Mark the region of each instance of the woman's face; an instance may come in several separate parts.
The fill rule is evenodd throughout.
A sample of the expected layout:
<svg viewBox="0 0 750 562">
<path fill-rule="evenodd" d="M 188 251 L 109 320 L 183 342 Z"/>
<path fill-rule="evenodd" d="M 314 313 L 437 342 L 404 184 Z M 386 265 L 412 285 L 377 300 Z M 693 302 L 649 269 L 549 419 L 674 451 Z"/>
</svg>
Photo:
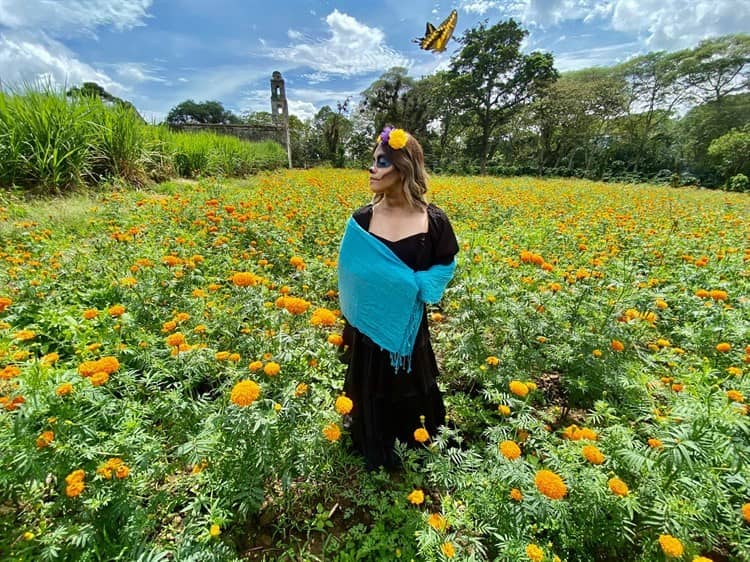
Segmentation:
<svg viewBox="0 0 750 562">
<path fill-rule="evenodd" d="M 400 192 L 402 188 L 402 181 L 399 172 L 388 158 L 380 143 L 373 154 L 373 162 L 369 170 L 369 183 L 372 193 L 381 194 Z"/>
</svg>

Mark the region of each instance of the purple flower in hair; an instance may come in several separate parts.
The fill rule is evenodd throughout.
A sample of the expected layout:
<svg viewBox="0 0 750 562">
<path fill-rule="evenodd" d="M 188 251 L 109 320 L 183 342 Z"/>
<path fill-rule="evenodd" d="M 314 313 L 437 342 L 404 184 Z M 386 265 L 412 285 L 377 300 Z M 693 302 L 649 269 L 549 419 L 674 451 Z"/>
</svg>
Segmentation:
<svg viewBox="0 0 750 562">
<path fill-rule="evenodd" d="M 387 144 L 389 140 L 390 134 L 393 129 L 393 127 L 385 127 L 381 133 L 380 134 L 380 138 L 381 142 Z"/>
</svg>

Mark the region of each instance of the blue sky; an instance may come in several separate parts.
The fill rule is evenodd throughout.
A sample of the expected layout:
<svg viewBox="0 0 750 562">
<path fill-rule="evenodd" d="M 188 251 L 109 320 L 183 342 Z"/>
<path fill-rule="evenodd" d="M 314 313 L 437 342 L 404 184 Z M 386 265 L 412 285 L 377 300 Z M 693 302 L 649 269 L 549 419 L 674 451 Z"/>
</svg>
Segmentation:
<svg viewBox="0 0 750 562">
<path fill-rule="evenodd" d="M 411 40 L 423 33 L 426 20 L 436 25 L 454 8 L 459 13 L 456 35 L 486 19 L 490 25 L 513 16 L 530 32 L 523 49 L 552 51 L 558 69 L 565 70 L 618 63 L 634 55 L 657 49 L 672 50 L 696 45 L 702 38 L 750 30 L 750 0 L 381 0 L 374 2 L 287 0 L 260 2 L 253 0 L 0 0 L 0 80 L 5 87 L 40 80 L 63 86 L 94 80 L 116 95 L 132 101 L 147 119 L 161 120 L 170 108 L 185 100 L 218 100 L 235 112 L 270 110 L 270 74 L 277 69 L 284 75 L 291 113 L 307 119 L 325 104 L 332 106 L 350 96 L 356 103 L 358 94 L 391 66 L 405 66 L 415 78 L 445 67 L 460 44 L 453 42 L 443 54 L 422 52 Z"/>
</svg>

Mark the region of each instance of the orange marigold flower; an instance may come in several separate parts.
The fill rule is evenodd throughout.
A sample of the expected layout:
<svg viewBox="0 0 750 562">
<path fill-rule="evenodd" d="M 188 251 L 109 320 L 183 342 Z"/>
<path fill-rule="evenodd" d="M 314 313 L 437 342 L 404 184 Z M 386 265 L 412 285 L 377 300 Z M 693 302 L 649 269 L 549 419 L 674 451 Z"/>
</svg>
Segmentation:
<svg viewBox="0 0 750 562">
<path fill-rule="evenodd" d="M 44 431 L 37 437 L 36 442 L 36 446 L 41 449 L 47 447 L 54 439 L 54 431 Z"/>
<path fill-rule="evenodd" d="M 448 558 L 453 558 L 455 555 L 455 549 L 452 543 L 450 542 L 446 542 L 442 544 L 441 545 L 441 552 Z"/>
<path fill-rule="evenodd" d="M 719 352 L 724 353 L 729 352 L 731 349 L 731 344 L 726 342 L 722 342 L 718 344 L 717 344 L 715 349 Z"/>
<path fill-rule="evenodd" d="M 648 439 L 648 444 L 650 448 L 655 449 L 659 449 L 663 447 L 663 444 L 661 440 L 655 438 L 652 438 Z"/>
<path fill-rule="evenodd" d="M 302 258 L 298 256 L 294 256 L 290 259 L 289 263 L 293 266 L 298 270 L 304 270 L 306 266 L 305 265 L 303 258 Z"/>
<path fill-rule="evenodd" d="M 499 443 L 499 449 L 504 457 L 510 460 L 515 460 L 521 456 L 521 449 L 514 441 L 506 440 Z"/>
<path fill-rule="evenodd" d="M 616 339 L 612 340 L 610 345 L 613 350 L 617 352 L 621 352 L 623 351 L 625 347 L 623 343 L 620 341 Z"/>
<path fill-rule="evenodd" d="M 308 310 L 311 304 L 311 303 L 303 299 L 296 297 L 281 297 L 282 301 L 282 306 L 290 313 L 294 315 L 298 315 L 302 314 Z"/>
<path fill-rule="evenodd" d="M 616 477 L 612 477 L 608 482 L 608 486 L 611 491 L 616 495 L 621 496 L 627 496 L 629 492 L 628 486 L 620 479 Z"/>
<path fill-rule="evenodd" d="M 335 402 L 335 408 L 337 412 L 341 415 L 345 415 L 350 413 L 353 407 L 353 403 L 351 399 L 343 395 L 337 398 Z"/>
<path fill-rule="evenodd" d="M 108 374 L 112 374 L 119 370 L 120 366 L 119 362 L 117 358 L 113 356 L 105 356 L 98 360 L 97 362 L 99 370 L 106 372 Z"/>
<path fill-rule="evenodd" d="M 11 298 L 7 297 L 0 297 L 0 313 L 5 311 L 13 302 Z"/>
<path fill-rule="evenodd" d="M 171 334 L 165 338 L 166 344 L 174 348 L 186 343 L 185 337 L 181 332 L 176 332 Z"/>
<path fill-rule="evenodd" d="M 215 353 L 215 359 L 218 361 L 224 361 L 228 359 L 230 355 L 230 351 L 220 351 Z"/>
<path fill-rule="evenodd" d="M 684 552 L 684 548 L 680 540 L 670 535 L 666 534 L 664 535 L 660 535 L 658 539 L 663 552 L 667 557 L 678 558 L 682 556 Z"/>
<path fill-rule="evenodd" d="M 744 518 L 746 522 L 750 523 L 750 503 L 746 503 L 742 505 L 742 510 L 743 518 Z"/>
<path fill-rule="evenodd" d="M 560 476 L 549 470 L 544 469 L 537 472 L 535 476 L 535 484 L 538 490 L 544 495 L 554 500 L 559 500 L 563 498 L 567 495 L 567 488 L 564 482 Z"/>
<path fill-rule="evenodd" d="M 309 388 L 307 384 L 303 383 L 299 383 L 296 388 L 295 391 L 295 397 L 299 398 L 303 396 L 308 392 Z"/>
<path fill-rule="evenodd" d="M 258 384 L 253 381 L 245 379 L 238 382 L 233 388 L 230 394 L 230 399 L 232 403 L 240 407 L 245 407 L 250 405 L 257 400 L 260 395 L 260 388 Z"/>
<path fill-rule="evenodd" d="M 413 435 L 415 440 L 420 443 L 424 443 L 428 441 L 430 437 L 426 429 L 422 428 L 419 428 L 414 431 Z"/>
<path fill-rule="evenodd" d="M 93 374 L 90 378 L 91 384 L 94 386 L 100 386 L 106 383 L 109 379 L 109 374 L 104 371 L 100 371 Z"/>
<path fill-rule="evenodd" d="M 9 365 L 5 367 L 0 371 L 0 380 L 7 380 L 19 375 L 21 373 L 21 369 L 14 365 Z"/>
<path fill-rule="evenodd" d="M 509 384 L 509 389 L 513 394 L 522 398 L 528 395 L 529 390 L 526 384 L 520 381 L 516 380 L 512 380 Z"/>
<path fill-rule="evenodd" d="M 406 497 L 412 504 L 417 505 L 421 505 L 424 501 L 424 492 L 420 489 L 415 489 Z"/>
<path fill-rule="evenodd" d="M 590 463 L 598 465 L 604 462 L 605 458 L 603 454 L 596 446 L 592 445 L 585 445 L 582 450 L 582 454 Z"/>
<path fill-rule="evenodd" d="M 122 305 L 119 304 L 111 306 L 108 310 L 108 313 L 113 317 L 118 317 L 125 313 L 126 308 Z"/>
<path fill-rule="evenodd" d="M 527 557 L 533 562 L 541 562 L 544 557 L 544 553 L 541 548 L 534 544 L 528 544 L 525 550 Z"/>
<path fill-rule="evenodd" d="M 323 308 L 317 308 L 313 313 L 311 317 L 310 322 L 313 326 L 333 326 L 336 322 L 337 318 L 333 311 Z"/>
<path fill-rule="evenodd" d="M 67 485 L 66 488 L 66 495 L 69 497 L 76 497 L 81 494 L 85 487 L 84 480 L 85 474 L 83 470 L 77 469 L 68 475 L 65 479 Z"/>
<path fill-rule="evenodd" d="M 335 442 L 339 440 L 341 435 L 341 431 L 337 423 L 329 423 L 322 430 L 323 434 L 327 440 L 331 442 Z"/>
<path fill-rule="evenodd" d="M 338 334 L 330 334 L 327 338 L 328 343 L 333 344 L 331 345 L 339 346 L 343 345 L 343 339 L 342 335 Z"/>
<path fill-rule="evenodd" d="M 728 295 L 726 291 L 720 290 L 711 290 L 709 293 L 710 297 L 714 300 L 719 301 L 726 301 L 728 297 Z"/>
<path fill-rule="evenodd" d="M 235 285 L 240 287 L 255 286 L 261 283 L 263 280 L 261 277 L 250 272 L 238 272 L 231 276 L 230 281 Z"/>
<path fill-rule="evenodd" d="M 260 361 L 256 360 L 256 361 L 251 362 L 248 367 L 251 372 L 256 372 L 262 369 L 264 364 Z"/>
<path fill-rule="evenodd" d="M 488 356 L 486 359 L 486 363 L 491 366 L 497 366 L 500 362 L 498 357 L 494 356 Z"/>
<path fill-rule="evenodd" d="M 56 390 L 56 396 L 67 396 L 73 392 L 73 387 L 71 383 L 66 382 L 59 385 Z"/>
<path fill-rule="evenodd" d="M 513 488 L 510 492 L 510 498 L 515 501 L 518 502 L 522 501 L 523 497 L 523 495 L 521 491 L 517 488 Z"/>
<path fill-rule="evenodd" d="M 275 362 L 268 362 L 264 367 L 264 373 L 269 376 L 274 376 L 278 375 L 281 369 L 280 365 Z"/>
<path fill-rule="evenodd" d="M 428 519 L 428 524 L 434 529 L 439 532 L 443 532 L 447 527 L 447 521 L 445 517 L 438 513 L 432 513 Z"/>
<path fill-rule="evenodd" d="M 726 392 L 727 397 L 730 401 L 737 402 L 744 402 L 744 397 L 742 393 L 736 390 L 730 390 Z"/>
<path fill-rule="evenodd" d="M 41 362 L 46 365 L 50 365 L 56 363 L 59 359 L 59 354 L 55 352 L 52 352 L 45 355 L 41 358 Z"/>
<path fill-rule="evenodd" d="M 656 306 L 661 310 L 663 310 L 669 307 L 668 303 L 662 299 L 658 298 L 657 298 L 655 302 Z"/>
</svg>

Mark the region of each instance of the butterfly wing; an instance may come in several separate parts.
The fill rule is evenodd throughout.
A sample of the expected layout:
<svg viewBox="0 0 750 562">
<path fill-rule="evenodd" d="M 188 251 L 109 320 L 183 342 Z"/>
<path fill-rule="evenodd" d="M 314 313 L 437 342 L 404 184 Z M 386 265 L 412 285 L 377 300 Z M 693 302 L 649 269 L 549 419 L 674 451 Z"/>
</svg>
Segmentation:
<svg viewBox="0 0 750 562">
<path fill-rule="evenodd" d="M 437 52 L 441 52 L 445 51 L 448 42 L 452 36 L 457 23 L 457 11 L 453 10 L 448 17 L 436 30 L 437 35 L 431 45 L 431 49 Z"/>
</svg>

